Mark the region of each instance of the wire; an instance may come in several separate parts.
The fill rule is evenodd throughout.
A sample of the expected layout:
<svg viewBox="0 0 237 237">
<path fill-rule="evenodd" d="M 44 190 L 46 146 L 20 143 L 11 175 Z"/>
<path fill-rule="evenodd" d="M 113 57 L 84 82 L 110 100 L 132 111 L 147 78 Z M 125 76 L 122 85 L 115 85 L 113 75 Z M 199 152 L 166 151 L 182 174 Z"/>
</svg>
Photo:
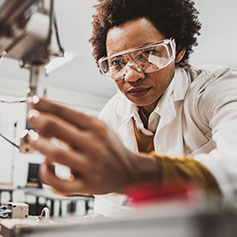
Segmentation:
<svg viewBox="0 0 237 237">
<path fill-rule="evenodd" d="M 6 210 L 0 211 L 0 217 L 3 218 L 9 218 L 12 212 L 11 210 L 7 209 Z"/>
<path fill-rule="evenodd" d="M 5 140 L 14 146 L 19 149 L 20 147 L 16 144 L 10 140 L 2 134 L 0 132 L 0 136 Z"/>
<path fill-rule="evenodd" d="M 13 101 L 8 100 L 10 101 L 6 100 L 0 98 L 0 102 L 5 103 L 11 104 L 16 103 L 25 103 L 26 101 L 26 99 L 12 100 Z"/>
<path fill-rule="evenodd" d="M 41 213 L 39 217 L 40 220 L 44 220 L 45 223 L 46 222 L 48 221 L 50 216 L 50 212 L 49 208 L 45 207 L 44 207 L 41 212 Z M 44 216 L 44 219 L 43 218 Z"/>
<path fill-rule="evenodd" d="M 57 22 L 55 12 L 54 15 L 54 26 L 56 37 L 57 43 L 60 51 L 64 56 L 65 51 L 61 44 L 58 30 Z"/>
</svg>

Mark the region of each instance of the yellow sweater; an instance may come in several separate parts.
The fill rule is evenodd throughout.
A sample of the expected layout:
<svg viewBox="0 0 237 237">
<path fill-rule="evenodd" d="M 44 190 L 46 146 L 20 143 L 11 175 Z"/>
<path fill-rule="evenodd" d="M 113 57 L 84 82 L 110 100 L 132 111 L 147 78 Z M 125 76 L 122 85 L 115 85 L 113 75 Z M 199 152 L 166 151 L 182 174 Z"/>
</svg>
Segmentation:
<svg viewBox="0 0 237 237">
<path fill-rule="evenodd" d="M 167 185 L 171 183 L 175 183 L 184 182 L 188 183 L 193 184 L 204 190 L 207 196 L 211 196 L 215 195 L 217 198 L 221 197 L 221 192 L 218 184 L 215 178 L 209 170 L 200 163 L 192 158 L 184 157 L 180 158 L 164 156 L 164 155 L 157 154 L 154 150 L 153 140 L 154 136 L 148 136 L 143 134 L 137 129 L 136 125 L 135 120 L 133 120 L 134 124 L 134 130 L 136 138 L 139 151 L 145 153 L 149 153 L 157 159 L 158 169 L 158 174 L 157 176 L 162 186 L 163 185 Z"/>
</svg>

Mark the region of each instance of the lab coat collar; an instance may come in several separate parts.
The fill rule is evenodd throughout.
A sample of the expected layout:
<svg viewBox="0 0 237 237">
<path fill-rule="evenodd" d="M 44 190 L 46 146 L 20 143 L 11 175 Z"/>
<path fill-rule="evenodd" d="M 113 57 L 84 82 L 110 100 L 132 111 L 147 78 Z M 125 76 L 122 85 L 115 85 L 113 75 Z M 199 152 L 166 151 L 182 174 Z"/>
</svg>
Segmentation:
<svg viewBox="0 0 237 237">
<path fill-rule="evenodd" d="M 187 91 L 191 84 L 191 80 L 190 76 L 184 68 L 177 68 L 175 71 L 175 75 L 173 81 L 174 83 L 173 98 L 174 101 L 184 100 L 185 94 L 186 96 Z"/>
<path fill-rule="evenodd" d="M 133 117 L 134 117 L 138 110 L 138 107 L 127 99 L 124 95 L 121 95 L 120 100 L 120 102 L 117 107 L 117 115 L 119 115 L 122 119 L 122 123 L 126 123 L 127 122 Z"/>
<path fill-rule="evenodd" d="M 179 101 L 184 100 L 185 95 L 190 85 L 189 81 L 190 81 L 186 72 L 183 68 L 176 68 L 174 77 L 169 86 L 161 98 L 155 110 L 160 116 L 159 130 L 160 130 L 167 125 L 174 119 L 176 115 L 175 102 Z"/>
</svg>

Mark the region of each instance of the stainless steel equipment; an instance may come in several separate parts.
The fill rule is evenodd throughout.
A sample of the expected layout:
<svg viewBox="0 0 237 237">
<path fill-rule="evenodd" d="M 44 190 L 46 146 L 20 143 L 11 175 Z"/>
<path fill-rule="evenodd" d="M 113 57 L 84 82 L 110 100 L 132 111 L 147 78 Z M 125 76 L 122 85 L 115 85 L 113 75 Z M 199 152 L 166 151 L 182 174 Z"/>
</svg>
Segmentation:
<svg viewBox="0 0 237 237">
<path fill-rule="evenodd" d="M 30 73 L 29 88 L 27 94 L 27 98 L 35 96 L 35 95 L 42 96 L 46 96 L 46 89 L 44 81 L 45 79 L 45 65 L 49 63 L 51 56 L 63 56 L 64 52 L 60 44 L 54 12 L 54 0 L 0 0 L 0 57 L 8 57 L 19 61 L 21 67 L 28 69 Z M 33 152 L 27 141 L 27 136 L 29 129 L 27 122 L 26 123 L 26 131 L 20 142 L 20 151 L 24 153 Z M 54 53 L 50 46 L 51 46 L 52 31 L 55 30 L 57 40 L 59 47 L 58 53 Z M 30 108 L 27 107 L 27 113 Z"/>
</svg>

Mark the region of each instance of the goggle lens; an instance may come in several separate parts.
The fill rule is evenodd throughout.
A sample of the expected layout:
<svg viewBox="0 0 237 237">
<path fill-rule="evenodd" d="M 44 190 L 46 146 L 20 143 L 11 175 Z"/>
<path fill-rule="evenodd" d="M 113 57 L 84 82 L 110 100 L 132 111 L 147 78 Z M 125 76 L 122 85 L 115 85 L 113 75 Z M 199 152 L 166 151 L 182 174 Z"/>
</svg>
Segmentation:
<svg viewBox="0 0 237 237">
<path fill-rule="evenodd" d="M 109 72 L 112 79 L 115 80 L 123 79 L 126 71 L 127 66 L 132 64 L 138 71 L 142 71 L 144 73 L 149 73 L 157 71 L 167 66 L 174 60 L 175 56 L 175 44 L 174 40 L 164 40 L 163 42 L 142 47 L 125 51 L 120 53 L 100 60 L 99 63 L 101 71 L 105 74 L 105 73 Z"/>
</svg>

